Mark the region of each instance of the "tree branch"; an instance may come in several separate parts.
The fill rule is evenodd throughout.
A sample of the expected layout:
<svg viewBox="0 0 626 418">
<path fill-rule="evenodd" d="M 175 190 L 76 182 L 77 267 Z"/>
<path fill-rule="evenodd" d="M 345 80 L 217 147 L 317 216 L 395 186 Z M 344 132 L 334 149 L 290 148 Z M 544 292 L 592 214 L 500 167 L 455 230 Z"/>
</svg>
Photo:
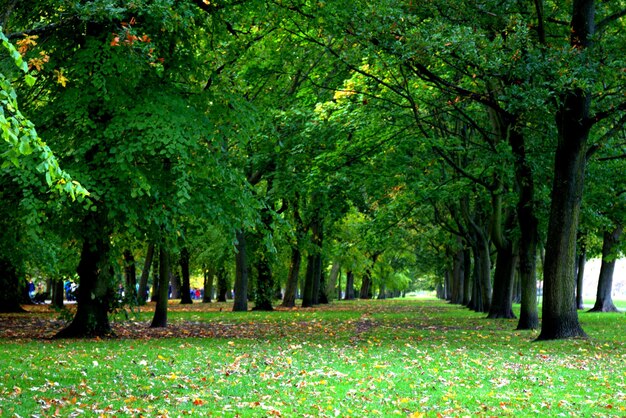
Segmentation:
<svg viewBox="0 0 626 418">
<path fill-rule="evenodd" d="M 626 9 L 617 12 L 611 15 L 606 17 L 596 24 L 596 30 L 599 32 L 603 30 L 607 25 L 621 18 L 622 17 L 626 16 Z"/>
<path fill-rule="evenodd" d="M 455 170 L 464 177 L 484 187 L 491 192 L 495 192 L 498 188 L 480 179 L 469 173 L 457 164 L 437 146 L 433 147 L 433 151 L 440 156 Z"/>
</svg>

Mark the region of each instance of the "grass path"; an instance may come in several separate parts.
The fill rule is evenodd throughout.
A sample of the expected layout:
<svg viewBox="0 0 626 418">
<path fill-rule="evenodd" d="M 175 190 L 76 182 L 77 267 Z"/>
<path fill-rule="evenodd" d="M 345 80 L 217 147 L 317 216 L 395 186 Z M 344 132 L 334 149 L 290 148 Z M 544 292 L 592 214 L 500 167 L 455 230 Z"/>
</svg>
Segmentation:
<svg viewBox="0 0 626 418">
<path fill-rule="evenodd" d="M 107 340 L 50 340 L 45 338 L 63 325 L 56 315 L 41 311 L 19 316 L 0 315 L 0 416 L 240 416 L 300 416 L 304 417 L 423 416 L 552 416 L 601 417 L 626 416 L 626 314 L 580 314 L 581 322 L 591 339 L 533 343 L 537 331 L 514 331 L 516 320 L 486 320 L 483 315 L 435 300 L 339 301 L 323 308 L 270 312 L 231 313 L 228 305 L 171 306 L 169 329 L 157 331 L 146 329 L 152 312 L 143 312 L 131 321 L 116 321 L 114 326 L 120 338 Z M 28 332 L 14 329 L 21 320 Z"/>
</svg>

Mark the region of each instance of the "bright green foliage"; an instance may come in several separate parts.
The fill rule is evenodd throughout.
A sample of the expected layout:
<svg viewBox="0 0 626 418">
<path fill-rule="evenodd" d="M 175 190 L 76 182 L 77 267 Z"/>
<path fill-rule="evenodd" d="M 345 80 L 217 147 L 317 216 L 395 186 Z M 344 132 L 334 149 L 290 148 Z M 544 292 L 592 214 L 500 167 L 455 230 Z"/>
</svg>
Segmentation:
<svg viewBox="0 0 626 418">
<path fill-rule="evenodd" d="M 0 154 L 2 159 L 2 167 L 6 168 L 12 165 L 18 168 L 33 170 L 43 174 L 48 185 L 56 190 L 68 193 L 74 200 L 77 196 L 81 198 L 90 194 L 77 181 L 73 180 L 66 172 L 61 169 L 57 160 L 51 150 L 38 135 L 32 122 L 23 115 L 18 106 L 17 93 L 5 74 L 0 74 L 0 126 L 2 130 L 2 136 L 8 148 Z M 0 29 L 0 39 L 5 50 L 9 53 L 11 58 L 19 69 L 26 74 L 25 82 L 31 87 L 36 80 L 28 73 L 28 66 L 20 54 Z M 32 163 L 37 165 L 24 167 L 25 156 L 33 155 Z"/>
</svg>

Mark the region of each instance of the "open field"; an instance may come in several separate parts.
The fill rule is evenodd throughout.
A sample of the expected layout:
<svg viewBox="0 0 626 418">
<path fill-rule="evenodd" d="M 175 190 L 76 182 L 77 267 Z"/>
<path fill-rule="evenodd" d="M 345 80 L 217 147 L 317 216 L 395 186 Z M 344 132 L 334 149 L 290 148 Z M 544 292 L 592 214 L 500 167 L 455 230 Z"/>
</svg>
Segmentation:
<svg viewBox="0 0 626 418">
<path fill-rule="evenodd" d="M 319 309 L 237 313 L 229 312 L 230 304 L 181 306 L 173 303 L 170 314 L 171 326 L 164 330 L 147 330 L 151 312 L 147 309 L 127 322 L 118 314 L 113 325 L 119 338 L 103 340 L 53 340 L 48 338 L 63 325 L 57 313 L 47 313 L 42 306 L 25 315 L 0 315 L 0 416 L 305 416 L 352 417 L 375 416 L 557 416 L 596 417 L 626 416 L 626 314 L 579 314 L 590 339 L 552 342 L 532 342 L 538 332 L 514 331 L 516 320 L 486 320 L 483 315 L 431 299 L 408 299 L 404 300 L 337 302 Z"/>
</svg>

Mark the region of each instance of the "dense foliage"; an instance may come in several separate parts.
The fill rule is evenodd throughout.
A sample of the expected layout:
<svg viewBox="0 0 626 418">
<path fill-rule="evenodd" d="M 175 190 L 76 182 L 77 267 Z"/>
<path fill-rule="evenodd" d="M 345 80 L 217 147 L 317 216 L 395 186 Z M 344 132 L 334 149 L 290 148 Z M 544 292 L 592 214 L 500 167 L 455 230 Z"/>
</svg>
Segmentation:
<svg viewBox="0 0 626 418">
<path fill-rule="evenodd" d="M 299 294 L 307 307 L 338 298 L 399 296 L 408 290 L 437 288 L 439 295 L 494 318 L 513 318 L 513 300 L 521 301 L 518 329 L 538 329 L 537 279 L 544 281 L 542 339 L 584 336 L 574 304 L 576 252 L 584 248 L 613 260 L 621 251 L 619 236 L 624 223 L 623 180 L 609 174 L 623 169 L 623 126 L 626 119 L 623 24 L 626 3 L 577 0 L 570 4 L 555 2 L 390 1 L 337 3 L 294 0 L 234 1 L 175 0 L 22 2 L 6 0 L 3 41 L 9 55 L 2 63 L 2 127 L 8 147 L 3 154 L 3 222 L 12 227 L 0 244 L 0 266 L 6 295 L 17 295 L 29 278 L 78 282 L 78 312 L 64 335 L 109 334 L 108 313 L 119 302 L 114 293 L 121 282 L 128 297 L 151 282 L 154 300 L 159 300 L 152 326 L 166 326 L 168 289 L 188 297 L 190 276 L 202 277 L 206 302 L 216 287 L 220 300 L 234 291 L 235 310 L 272 308 L 278 296 L 290 307 Z M 81 195 L 80 203 L 48 192 L 50 187 Z M 604 252 L 598 243 L 610 235 L 616 242 Z M 141 284 L 130 266 L 143 265 Z M 28 73 L 25 78 L 15 72 L 15 64 Z"/>
</svg>

